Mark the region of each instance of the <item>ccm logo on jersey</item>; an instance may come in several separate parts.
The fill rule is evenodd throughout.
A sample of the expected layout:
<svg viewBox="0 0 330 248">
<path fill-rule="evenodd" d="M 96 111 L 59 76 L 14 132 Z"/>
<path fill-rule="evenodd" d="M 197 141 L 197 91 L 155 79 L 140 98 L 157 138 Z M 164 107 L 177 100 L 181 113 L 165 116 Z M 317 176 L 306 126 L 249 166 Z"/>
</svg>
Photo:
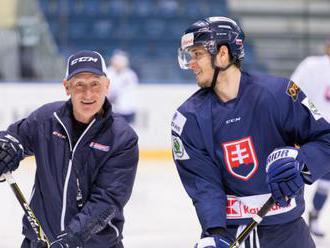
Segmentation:
<svg viewBox="0 0 330 248">
<path fill-rule="evenodd" d="M 227 122 L 224 123 L 228 124 L 235 123 L 235 122 L 239 122 L 241 119 L 241 117 L 235 117 L 237 118 L 233 118 L 225 121 Z"/>
<path fill-rule="evenodd" d="M 183 115 L 178 111 L 176 111 L 172 119 L 171 126 L 172 131 L 176 132 L 177 134 L 181 135 L 184 126 L 186 121 L 186 117 Z"/>
<path fill-rule="evenodd" d="M 258 161 L 252 140 L 250 136 L 241 139 L 232 141 L 226 142 L 222 144 L 224 154 L 224 158 L 227 170 L 231 174 L 235 177 L 242 180 L 246 181 L 252 177 L 258 168 Z"/>
<path fill-rule="evenodd" d="M 287 87 L 286 94 L 290 96 L 293 100 L 294 101 L 296 101 L 298 97 L 298 95 L 300 91 L 300 89 L 297 84 L 290 80 Z"/>
<path fill-rule="evenodd" d="M 98 60 L 98 58 L 90 57 L 82 57 L 72 60 L 70 65 L 73 65 L 79 62 L 97 62 Z"/>
</svg>

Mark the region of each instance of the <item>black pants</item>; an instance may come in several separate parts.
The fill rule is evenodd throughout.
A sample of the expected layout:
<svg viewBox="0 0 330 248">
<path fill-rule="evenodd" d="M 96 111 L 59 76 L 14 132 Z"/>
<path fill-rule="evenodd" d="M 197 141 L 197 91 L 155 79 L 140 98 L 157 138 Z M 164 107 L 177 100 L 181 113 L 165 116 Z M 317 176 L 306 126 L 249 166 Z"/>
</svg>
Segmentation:
<svg viewBox="0 0 330 248">
<path fill-rule="evenodd" d="M 316 248 L 315 244 L 312 238 L 308 227 L 302 217 L 288 223 L 277 225 L 269 225 L 263 226 L 261 225 L 257 227 L 257 231 L 260 243 L 260 248 Z M 237 225 L 228 227 L 228 231 L 235 237 L 237 229 Z M 252 248 L 248 239 L 245 243 L 245 248 Z M 255 238 L 253 242 L 255 244 Z"/>
</svg>

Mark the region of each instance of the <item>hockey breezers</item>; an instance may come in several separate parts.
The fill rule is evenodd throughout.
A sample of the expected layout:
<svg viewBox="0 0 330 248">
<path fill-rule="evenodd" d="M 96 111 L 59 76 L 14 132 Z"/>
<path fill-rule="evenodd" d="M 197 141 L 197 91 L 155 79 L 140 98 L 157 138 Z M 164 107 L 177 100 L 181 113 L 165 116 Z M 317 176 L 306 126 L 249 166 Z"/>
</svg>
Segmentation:
<svg viewBox="0 0 330 248">
<path fill-rule="evenodd" d="M 245 240 L 248 237 L 255 227 L 255 226 L 261 222 L 270 209 L 271 209 L 275 202 L 273 198 L 271 196 L 261 208 L 258 212 L 252 219 L 250 223 L 246 226 L 236 239 L 230 246 L 230 248 L 239 248 L 239 247 Z"/>
<path fill-rule="evenodd" d="M 46 243 L 48 248 L 50 245 L 50 243 L 47 237 L 43 231 L 41 225 L 39 221 L 30 207 L 25 198 L 23 194 L 17 184 L 14 178 L 10 172 L 8 172 L 3 174 L 4 177 L 9 184 L 16 197 L 24 211 L 27 217 L 27 219 L 32 227 L 34 231 L 37 236 L 37 241 L 42 241 Z"/>
</svg>

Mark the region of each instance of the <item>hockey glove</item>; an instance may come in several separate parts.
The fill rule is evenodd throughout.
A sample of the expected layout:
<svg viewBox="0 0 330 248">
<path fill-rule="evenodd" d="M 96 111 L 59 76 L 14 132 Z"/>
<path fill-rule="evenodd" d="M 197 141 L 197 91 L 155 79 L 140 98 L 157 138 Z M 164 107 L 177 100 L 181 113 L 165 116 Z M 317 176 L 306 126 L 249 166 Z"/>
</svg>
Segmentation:
<svg viewBox="0 0 330 248">
<path fill-rule="evenodd" d="M 221 235 L 217 234 L 207 237 L 205 237 L 199 240 L 198 243 L 195 244 L 194 248 L 229 248 L 231 243 L 230 243 L 231 241 L 225 237 Z"/>
<path fill-rule="evenodd" d="M 83 246 L 82 242 L 78 236 L 69 231 L 70 232 L 65 232 L 57 236 L 57 238 L 52 244 L 51 242 L 50 248 L 82 248 Z"/>
<path fill-rule="evenodd" d="M 282 207 L 288 206 L 290 202 L 290 198 L 294 198 L 303 187 L 304 183 L 303 177 L 301 171 L 304 165 L 296 159 L 298 154 L 298 150 L 290 147 L 284 147 L 286 148 L 276 149 L 268 156 L 267 161 L 266 169 L 267 175 L 267 183 L 273 197 L 276 202 Z"/>
<path fill-rule="evenodd" d="M 31 246 L 29 247 L 34 248 L 48 248 L 48 244 L 45 242 L 41 240 L 35 240 L 31 242 Z"/>
<path fill-rule="evenodd" d="M 23 146 L 20 143 L 16 138 L 6 132 L 0 132 L 0 175 L 1 175 L 6 172 L 15 170 L 18 166 L 21 159 L 23 158 L 24 152 Z"/>
</svg>

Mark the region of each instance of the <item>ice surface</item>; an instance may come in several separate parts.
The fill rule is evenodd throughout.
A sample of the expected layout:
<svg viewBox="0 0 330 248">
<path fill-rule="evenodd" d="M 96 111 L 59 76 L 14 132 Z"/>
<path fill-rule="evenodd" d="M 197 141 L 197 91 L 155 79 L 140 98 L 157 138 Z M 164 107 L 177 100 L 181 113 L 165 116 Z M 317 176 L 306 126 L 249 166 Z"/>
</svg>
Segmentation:
<svg viewBox="0 0 330 248">
<path fill-rule="evenodd" d="M 192 248 L 196 240 L 198 240 L 200 229 L 194 209 L 180 182 L 173 163 L 169 161 L 142 161 L 139 165 L 135 185 L 131 199 L 125 209 L 126 222 L 124 228 L 124 242 L 125 248 Z M 0 231 L 0 248 L 15 248 L 19 247 L 22 239 L 21 230 L 21 218 L 24 213 L 7 183 L 0 183 L 0 195 L 1 199 L 0 208 L 1 212 Z M 17 182 L 28 200 L 33 182 L 34 172 L 34 159 L 26 159 L 21 164 L 19 169 L 14 174 Z M 327 215 L 330 209 L 330 204 L 329 202 L 323 212 L 321 225 L 328 230 L 328 235 L 323 239 L 315 239 L 318 248 L 330 248 L 330 220 Z M 307 208 L 309 208 L 311 195 L 314 190 L 314 186 L 306 187 Z"/>
</svg>

